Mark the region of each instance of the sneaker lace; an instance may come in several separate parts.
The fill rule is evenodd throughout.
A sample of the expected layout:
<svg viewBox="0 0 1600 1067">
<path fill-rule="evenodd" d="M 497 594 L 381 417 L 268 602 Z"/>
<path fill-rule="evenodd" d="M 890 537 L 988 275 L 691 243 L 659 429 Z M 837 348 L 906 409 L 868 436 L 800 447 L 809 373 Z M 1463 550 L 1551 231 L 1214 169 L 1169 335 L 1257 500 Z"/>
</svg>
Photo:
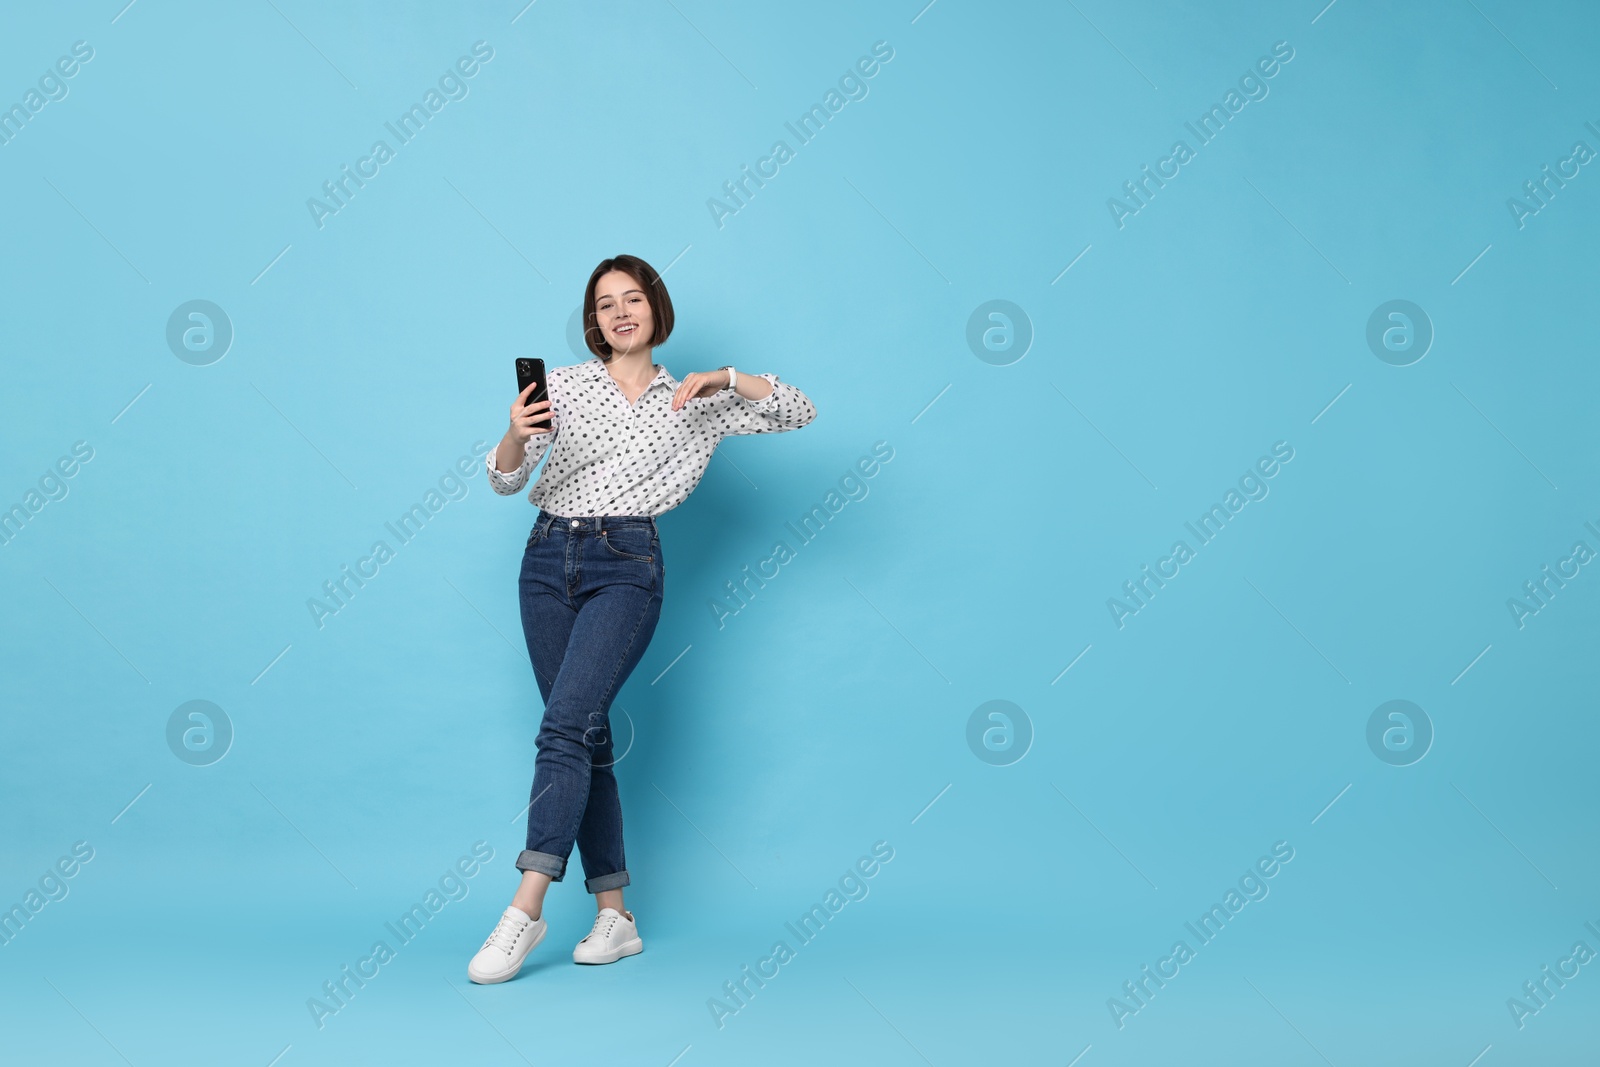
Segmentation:
<svg viewBox="0 0 1600 1067">
<path fill-rule="evenodd" d="M 510 916 L 502 916 L 489 937 L 485 942 L 484 947 L 493 946 L 509 954 L 513 949 L 516 941 L 527 924 Z"/>
<path fill-rule="evenodd" d="M 597 936 L 602 940 L 608 939 L 620 917 L 617 913 L 607 915 L 597 915 L 594 926 L 590 934 L 583 940 L 588 940 Z"/>
</svg>

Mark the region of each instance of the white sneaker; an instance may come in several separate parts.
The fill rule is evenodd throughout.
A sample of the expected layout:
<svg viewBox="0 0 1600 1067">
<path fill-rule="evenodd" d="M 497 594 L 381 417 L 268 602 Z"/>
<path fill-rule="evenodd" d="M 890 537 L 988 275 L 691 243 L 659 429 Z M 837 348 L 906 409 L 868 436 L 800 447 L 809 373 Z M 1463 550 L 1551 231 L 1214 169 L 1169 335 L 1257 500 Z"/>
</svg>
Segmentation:
<svg viewBox="0 0 1600 1067">
<path fill-rule="evenodd" d="M 471 981 L 481 984 L 489 984 L 507 981 L 517 974 L 526 956 L 544 937 L 548 925 L 542 918 L 535 920 L 515 906 L 508 906 L 482 947 L 468 963 L 468 976 Z"/>
<path fill-rule="evenodd" d="M 573 952 L 573 962 L 583 964 L 609 964 L 623 957 L 641 952 L 643 947 L 634 920 L 607 906 L 598 912 L 592 931 L 578 943 Z"/>
</svg>

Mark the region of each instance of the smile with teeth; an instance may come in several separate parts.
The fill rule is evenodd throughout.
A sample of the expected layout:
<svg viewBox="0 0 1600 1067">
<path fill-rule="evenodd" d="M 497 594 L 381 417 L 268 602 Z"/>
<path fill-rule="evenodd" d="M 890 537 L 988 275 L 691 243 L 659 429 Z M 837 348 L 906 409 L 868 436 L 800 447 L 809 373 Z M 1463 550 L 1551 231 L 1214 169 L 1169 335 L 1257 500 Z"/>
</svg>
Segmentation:
<svg viewBox="0 0 1600 1067">
<path fill-rule="evenodd" d="M 626 335 L 634 332 L 637 328 L 636 324 L 631 323 L 627 323 L 614 327 L 614 332 L 619 335 Z"/>
</svg>

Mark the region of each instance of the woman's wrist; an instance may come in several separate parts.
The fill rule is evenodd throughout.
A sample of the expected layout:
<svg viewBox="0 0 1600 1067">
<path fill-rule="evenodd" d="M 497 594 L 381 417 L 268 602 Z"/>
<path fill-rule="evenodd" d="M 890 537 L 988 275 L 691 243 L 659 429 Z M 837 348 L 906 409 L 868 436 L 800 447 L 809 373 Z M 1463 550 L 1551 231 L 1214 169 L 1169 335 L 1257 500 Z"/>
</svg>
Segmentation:
<svg viewBox="0 0 1600 1067">
<path fill-rule="evenodd" d="M 495 469 L 502 474 L 511 474 L 520 468 L 526 451 L 526 441 L 520 441 L 516 438 L 514 430 L 508 430 L 495 452 Z"/>
<path fill-rule="evenodd" d="M 758 401 L 764 399 L 772 393 L 772 386 L 763 378 L 756 374 L 746 372 L 737 374 L 736 384 L 733 388 L 735 393 L 743 399 L 751 401 Z M 732 371 L 731 367 L 727 368 Z"/>
</svg>

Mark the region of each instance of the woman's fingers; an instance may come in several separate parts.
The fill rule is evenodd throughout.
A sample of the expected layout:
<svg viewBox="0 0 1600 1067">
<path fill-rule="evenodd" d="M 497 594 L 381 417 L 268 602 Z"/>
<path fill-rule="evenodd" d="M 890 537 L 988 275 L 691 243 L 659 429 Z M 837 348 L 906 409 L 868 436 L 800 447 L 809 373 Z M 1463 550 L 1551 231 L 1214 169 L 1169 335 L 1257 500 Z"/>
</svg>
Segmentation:
<svg viewBox="0 0 1600 1067">
<path fill-rule="evenodd" d="M 708 396 L 718 390 L 710 379 L 711 375 L 706 372 L 692 372 L 681 381 L 679 389 L 675 392 L 672 404 L 674 410 L 678 409 L 690 398 L 699 398 Z"/>
<path fill-rule="evenodd" d="M 551 425 L 534 425 L 538 423 L 548 423 L 552 416 L 550 399 L 526 405 L 521 401 L 527 394 L 528 390 L 524 390 L 511 408 L 511 427 L 517 433 L 519 440 L 526 441 L 533 433 L 546 433 L 551 431 Z"/>
</svg>

